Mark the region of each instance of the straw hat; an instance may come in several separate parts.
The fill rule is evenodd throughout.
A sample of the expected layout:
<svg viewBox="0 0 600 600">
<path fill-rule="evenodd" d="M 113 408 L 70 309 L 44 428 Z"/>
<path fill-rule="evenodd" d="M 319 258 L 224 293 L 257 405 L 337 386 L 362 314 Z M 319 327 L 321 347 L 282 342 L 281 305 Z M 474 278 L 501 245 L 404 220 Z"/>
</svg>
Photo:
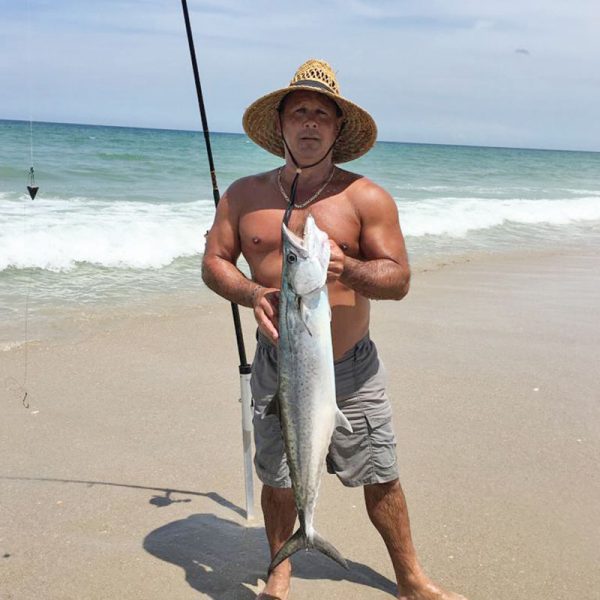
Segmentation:
<svg viewBox="0 0 600 600">
<path fill-rule="evenodd" d="M 277 111 L 282 100 L 288 93 L 298 90 L 306 90 L 321 93 L 331 98 L 339 107 L 343 113 L 344 125 L 341 133 L 333 149 L 333 163 L 341 163 L 355 159 L 364 154 L 372 147 L 376 140 L 377 130 L 374 120 L 364 109 L 341 96 L 335 74 L 328 62 L 312 59 L 301 65 L 290 82 L 289 86 L 270 93 L 258 99 L 246 109 L 243 118 L 243 126 L 246 133 L 255 143 L 277 156 L 284 157 L 284 146 L 281 135 L 277 128 Z"/>
</svg>

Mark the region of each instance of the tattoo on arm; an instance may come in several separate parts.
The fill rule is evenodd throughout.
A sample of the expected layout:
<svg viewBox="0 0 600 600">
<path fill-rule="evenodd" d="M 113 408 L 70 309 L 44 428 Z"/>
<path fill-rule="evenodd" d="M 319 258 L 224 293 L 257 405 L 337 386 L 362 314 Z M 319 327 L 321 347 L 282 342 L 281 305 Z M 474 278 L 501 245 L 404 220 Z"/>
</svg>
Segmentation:
<svg viewBox="0 0 600 600">
<path fill-rule="evenodd" d="M 345 285 L 353 289 L 365 297 L 373 299 L 393 299 L 400 300 L 408 293 L 410 277 L 410 270 L 390 259 L 384 258 L 365 261 L 347 257 L 346 258 L 344 271 L 339 280 Z"/>
<path fill-rule="evenodd" d="M 253 302 L 256 295 L 262 287 L 246 277 L 235 265 L 224 259 L 214 256 L 209 257 L 205 256 L 202 267 L 202 277 L 204 282 L 211 290 L 232 302 L 247 307 L 253 307 Z"/>
</svg>

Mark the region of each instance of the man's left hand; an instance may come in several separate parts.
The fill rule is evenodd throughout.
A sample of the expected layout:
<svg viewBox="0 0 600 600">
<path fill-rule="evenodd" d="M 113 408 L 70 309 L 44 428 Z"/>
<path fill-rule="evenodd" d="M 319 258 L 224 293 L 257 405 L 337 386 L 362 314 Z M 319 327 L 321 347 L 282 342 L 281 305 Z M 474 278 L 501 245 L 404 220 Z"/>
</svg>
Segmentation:
<svg viewBox="0 0 600 600">
<path fill-rule="evenodd" d="M 330 239 L 329 242 L 331 251 L 327 274 L 327 283 L 338 281 L 343 272 L 345 267 L 345 261 L 346 257 L 342 249 L 338 246 L 336 242 Z"/>
</svg>

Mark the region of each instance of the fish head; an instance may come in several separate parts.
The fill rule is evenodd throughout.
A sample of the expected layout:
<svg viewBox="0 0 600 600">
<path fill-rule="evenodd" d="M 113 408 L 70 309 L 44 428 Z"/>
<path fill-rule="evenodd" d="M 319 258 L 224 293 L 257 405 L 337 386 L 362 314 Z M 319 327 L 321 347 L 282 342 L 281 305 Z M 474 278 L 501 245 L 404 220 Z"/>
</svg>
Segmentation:
<svg viewBox="0 0 600 600">
<path fill-rule="evenodd" d="M 309 214 L 306 220 L 302 239 L 291 231 L 282 223 L 283 245 L 284 277 L 295 294 L 302 296 L 317 290 L 325 285 L 330 257 L 330 248 L 328 235 L 318 228 L 313 217 Z"/>
</svg>

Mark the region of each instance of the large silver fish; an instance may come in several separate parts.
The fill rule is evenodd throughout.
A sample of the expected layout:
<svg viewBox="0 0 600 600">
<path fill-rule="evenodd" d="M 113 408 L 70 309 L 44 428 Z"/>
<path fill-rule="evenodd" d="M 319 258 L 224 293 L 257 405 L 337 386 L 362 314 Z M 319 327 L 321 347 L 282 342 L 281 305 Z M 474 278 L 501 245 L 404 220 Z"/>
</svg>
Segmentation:
<svg viewBox="0 0 600 600">
<path fill-rule="evenodd" d="M 275 556 L 270 564 L 269 573 L 280 563 L 298 550 L 315 548 L 347 568 L 346 561 L 335 548 L 315 531 L 313 522 L 320 481 L 333 431 L 337 426 L 352 432 L 351 425 L 336 405 L 333 351 L 330 325 L 331 315 L 326 283 L 330 252 L 328 236 L 317 227 L 312 216 L 308 214 L 302 240 L 283 224 L 283 265 L 279 307 L 278 390 L 266 413 L 279 415 L 300 526 Z"/>
</svg>

